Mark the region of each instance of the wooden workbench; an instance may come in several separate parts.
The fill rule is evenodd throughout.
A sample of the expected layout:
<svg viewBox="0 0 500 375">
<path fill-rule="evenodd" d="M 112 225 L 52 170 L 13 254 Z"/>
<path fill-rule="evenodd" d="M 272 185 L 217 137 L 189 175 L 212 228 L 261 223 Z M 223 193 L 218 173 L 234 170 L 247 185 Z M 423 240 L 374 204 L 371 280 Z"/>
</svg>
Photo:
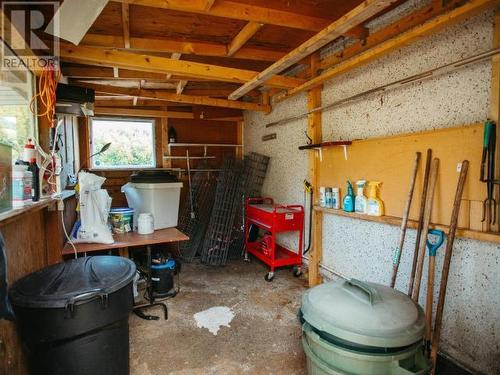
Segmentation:
<svg viewBox="0 0 500 375">
<path fill-rule="evenodd" d="M 86 253 L 105 250 L 116 249 L 125 249 L 130 247 L 154 245 L 155 244 L 180 242 L 188 240 L 190 238 L 176 228 L 167 228 L 163 229 L 157 230 L 151 234 L 145 235 L 138 234 L 137 232 L 131 232 L 123 234 L 113 234 L 115 242 L 112 244 L 86 243 L 80 243 L 74 244 L 76 249 L 77 253 Z M 74 250 L 70 243 L 66 243 L 62 251 L 62 255 L 74 254 Z"/>
</svg>

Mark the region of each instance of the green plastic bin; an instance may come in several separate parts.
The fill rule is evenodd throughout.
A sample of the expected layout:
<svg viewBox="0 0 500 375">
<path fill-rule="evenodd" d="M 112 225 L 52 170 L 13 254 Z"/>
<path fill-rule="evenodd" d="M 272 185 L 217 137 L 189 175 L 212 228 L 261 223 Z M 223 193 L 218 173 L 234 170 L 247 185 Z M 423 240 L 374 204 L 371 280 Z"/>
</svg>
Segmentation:
<svg viewBox="0 0 500 375">
<path fill-rule="evenodd" d="M 428 374 L 431 367 L 430 361 L 424 357 L 422 350 L 422 341 L 425 324 L 423 309 L 402 293 L 381 285 L 354 280 L 342 280 L 318 286 L 307 291 L 303 297 L 301 311 L 303 336 L 302 341 L 307 360 L 308 375 L 348 374 L 353 375 L 385 375 Z"/>
</svg>

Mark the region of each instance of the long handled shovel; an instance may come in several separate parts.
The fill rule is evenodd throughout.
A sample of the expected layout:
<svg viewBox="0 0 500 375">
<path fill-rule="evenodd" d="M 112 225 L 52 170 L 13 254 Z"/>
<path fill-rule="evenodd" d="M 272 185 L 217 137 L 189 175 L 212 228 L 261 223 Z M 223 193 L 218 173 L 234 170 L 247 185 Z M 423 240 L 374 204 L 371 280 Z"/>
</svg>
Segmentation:
<svg viewBox="0 0 500 375">
<path fill-rule="evenodd" d="M 434 333 L 432 339 L 431 359 L 433 367 L 432 374 L 435 373 L 436 364 L 440 338 L 442 325 L 442 320 L 449 272 L 453 248 L 454 241 L 458 224 L 458 220 L 463 192 L 467 175 L 469 165 L 469 161 L 463 160 L 461 167 L 461 171 L 457 186 L 453 207 L 450 224 L 445 253 L 442 272 L 438 304 L 437 306 Z"/>
<path fill-rule="evenodd" d="M 429 251 L 428 270 L 428 277 L 426 301 L 426 319 L 425 342 L 425 352 L 430 356 L 432 333 L 432 324 L 433 302 L 435 272 L 435 258 L 437 251 L 444 241 L 445 233 L 441 230 L 431 229 L 433 230 L 429 230 L 429 236 L 427 240 L 427 247 Z M 431 237 L 435 237 L 435 241 L 431 241 Z"/>
<path fill-rule="evenodd" d="M 402 252 L 404 244 L 407 227 L 408 220 L 415 186 L 416 177 L 421 156 L 421 152 L 416 152 L 415 159 L 412 172 L 408 194 L 401 225 L 399 242 L 398 247 L 394 253 L 393 264 L 393 270 L 390 287 L 394 288 L 396 281 L 398 271 Z"/>
<path fill-rule="evenodd" d="M 416 303 L 418 303 L 424 262 L 427 239 L 432 210 L 435 189 L 439 164 L 439 159 L 436 158 L 432 160 L 428 190 L 426 198 L 422 229 L 422 235 L 420 239 L 417 266 L 415 276 L 412 298 Z"/>
</svg>

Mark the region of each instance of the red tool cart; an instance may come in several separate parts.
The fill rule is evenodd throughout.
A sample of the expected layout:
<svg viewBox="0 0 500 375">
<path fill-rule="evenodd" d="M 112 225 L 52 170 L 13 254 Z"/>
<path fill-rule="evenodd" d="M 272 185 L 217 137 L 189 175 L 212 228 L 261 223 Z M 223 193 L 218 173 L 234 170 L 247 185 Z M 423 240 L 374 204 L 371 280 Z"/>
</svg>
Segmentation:
<svg viewBox="0 0 500 375">
<path fill-rule="evenodd" d="M 294 266 L 294 276 L 301 276 L 303 237 L 304 215 L 304 207 L 300 205 L 281 205 L 275 204 L 272 198 L 248 198 L 246 205 L 245 230 L 245 259 L 248 260 L 248 253 L 253 255 L 270 267 L 270 271 L 265 277 L 265 281 L 273 281 L 275 268 L 286 266 Z M 284 232 L 298 232 L 299 238 L 299 244 L 297 252 L 291 250 L 276 244 L 276 234 Z M 258 227 L 267 233 L 262 237 L 258 238 L 257 231 Z"/>
</svg>

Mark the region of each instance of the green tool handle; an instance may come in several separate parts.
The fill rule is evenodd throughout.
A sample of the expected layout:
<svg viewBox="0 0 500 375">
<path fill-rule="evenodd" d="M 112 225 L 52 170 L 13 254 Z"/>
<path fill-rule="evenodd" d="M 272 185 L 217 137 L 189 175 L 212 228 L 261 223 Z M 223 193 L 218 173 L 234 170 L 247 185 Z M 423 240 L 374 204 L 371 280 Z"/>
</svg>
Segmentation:
<svg viewBox="0 0 500 375">
<path fill-rule="evenodd" d="M 493 121 L 489 120 L 485 123 L 484 127 L 483 140 L 483 148 L 487 148 L 490 142 L 490 140 L 494 130 L 494 126 L 495 124 Z"/>
</svg>

